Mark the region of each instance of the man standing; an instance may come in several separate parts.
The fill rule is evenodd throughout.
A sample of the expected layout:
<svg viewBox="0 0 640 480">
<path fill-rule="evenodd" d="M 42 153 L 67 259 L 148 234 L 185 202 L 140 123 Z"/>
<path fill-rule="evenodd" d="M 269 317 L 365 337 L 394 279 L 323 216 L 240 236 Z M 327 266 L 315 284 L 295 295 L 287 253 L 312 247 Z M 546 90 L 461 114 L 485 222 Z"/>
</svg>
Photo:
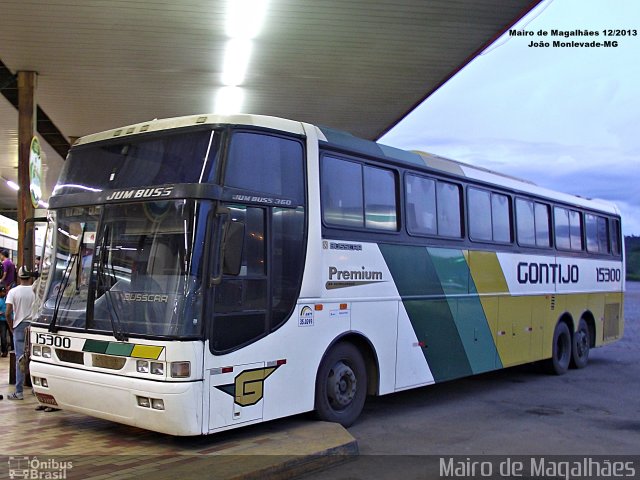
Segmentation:
<svg viewBox="0 0 640 480">
<path fill-rule="evenodd" d="M 2 283 L 9 289 L 14 286 L 15 280 L 15 266 L 9 257 L 9 251 L 3 248 L 0 252 L 0 259 L 2 263 L 3 270 L 2 277 L 0 277 L 0 283 Z"/>
<path fill-rule="evenodd" d="M 9 290 L 6 300 L 7 307 L 6 312 L 7 322 L 13 334 L 15 353 L 16 391 L 12 394 L 8 395 L 8 400 L 23 400 L 23 395 L 24 373 L 20 371 L 19 361 L 24 352 L 25 328 L 31 323 L 31 318 L 32 306 L 35 300 L 35 296 L 31 286 L 31 276 L 24 267 L 20 267 L 18 274 L 19 285 Z M 13 322 L 11 320 L 13 313 Z"/>
<path fill-rule="evenodd" d="M 0 357 L 6 357 L 9 352 L 9 328 L 7 325 L 7 290 L 3 283 L 0 283 Z"/>
<path fill-rule="evenodd" d="M 6 288 L 4 284 L 0 283 L 0 352 L 1 350 L 0 357 L 6 357 L 8 353 L 9 349 L 8 327 L 6 319 Z"/>
</svg>

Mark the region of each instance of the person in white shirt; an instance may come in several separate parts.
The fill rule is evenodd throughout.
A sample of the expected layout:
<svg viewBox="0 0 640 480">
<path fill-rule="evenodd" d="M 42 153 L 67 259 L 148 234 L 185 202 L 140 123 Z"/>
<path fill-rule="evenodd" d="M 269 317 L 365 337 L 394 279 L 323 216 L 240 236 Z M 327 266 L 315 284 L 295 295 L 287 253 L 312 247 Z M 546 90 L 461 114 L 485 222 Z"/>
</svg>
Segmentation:
<svg viewBox="0 0 640 480">
<path fill-rule="evenodd" d="M 18 285 L 10 290 L 6 298 L 6 316 L 8 325 L 13 334 L 15 353 L 15 360 L 16 388 L 14 393 L 7 396 L 8 400 L 23 400 L 23 395 L 24 373 L 20 371 L 19 365 L 19 361 L 24 352 L 25 329 L 31 322 L 31 318 L 32 306 L 35 300 L 35 296 L 31 284 L 31 276 L 24 266 L 18 270 Z"/>
</svg>

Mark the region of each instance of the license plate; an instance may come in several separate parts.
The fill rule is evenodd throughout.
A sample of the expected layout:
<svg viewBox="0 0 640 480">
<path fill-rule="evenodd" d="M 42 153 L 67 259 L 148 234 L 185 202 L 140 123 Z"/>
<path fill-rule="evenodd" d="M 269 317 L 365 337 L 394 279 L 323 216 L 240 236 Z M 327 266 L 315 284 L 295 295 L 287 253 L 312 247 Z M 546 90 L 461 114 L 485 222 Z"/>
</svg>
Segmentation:
<svg viewBox="0 0 640 480">
<path fill-rule="evenodd" d="M 56 406 L 58 405 L 55 399 L 52 395 L 47 394 L 39 393 L 36 392 L 36 396 L 39 402 L 44 404 Z"/>
</svg>

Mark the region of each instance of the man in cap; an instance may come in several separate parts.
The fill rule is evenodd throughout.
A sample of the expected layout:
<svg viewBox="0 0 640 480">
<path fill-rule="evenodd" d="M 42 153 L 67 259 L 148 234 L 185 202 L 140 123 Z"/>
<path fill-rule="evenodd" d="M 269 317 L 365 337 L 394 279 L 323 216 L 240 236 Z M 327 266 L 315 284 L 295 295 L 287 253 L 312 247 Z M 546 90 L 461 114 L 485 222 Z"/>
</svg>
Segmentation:
<svg viewBox="0 0 640 480">
<path fill-rule="evenodd" d="M 8 395 L 8 400 L 23 400 L 23 395 L 24 373 L 20 371 L 19 364 L 20 358 L 24 353 L 25 328 L 31 323 L 32 306 L 35 300 L 35 296 L 31 284 L 31 275 L 23 265 L 18 271 L 18 280 L 19 284 L 8 292 L 6 300 L 7 307 L 6 312 L 6 316 L 8 325 L 13 334 L 15 351 L 16 391 L 12 394 Z M 11 320 L 13 313 L 13 322 Z"/>
</svg>

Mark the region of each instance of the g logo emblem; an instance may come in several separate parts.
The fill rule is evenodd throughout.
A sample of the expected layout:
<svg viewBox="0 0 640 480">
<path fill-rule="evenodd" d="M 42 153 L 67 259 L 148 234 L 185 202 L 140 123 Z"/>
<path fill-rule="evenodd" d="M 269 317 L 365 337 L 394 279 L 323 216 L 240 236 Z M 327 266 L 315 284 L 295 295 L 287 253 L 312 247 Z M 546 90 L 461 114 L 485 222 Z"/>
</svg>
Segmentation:
<svg viewBox="0 0 640 480">
<path fill-rule="evenodd" d="M 234 397 L 234 403 L 244 407 L 257 404 L 263 398 L 264 392 L 264 382 L 279 366 L 261 368 L 257 369 L 245 370 L 236 376 L 233 384 L 224 385 L 216 387 L 220 390 Z"/>
</svg>

